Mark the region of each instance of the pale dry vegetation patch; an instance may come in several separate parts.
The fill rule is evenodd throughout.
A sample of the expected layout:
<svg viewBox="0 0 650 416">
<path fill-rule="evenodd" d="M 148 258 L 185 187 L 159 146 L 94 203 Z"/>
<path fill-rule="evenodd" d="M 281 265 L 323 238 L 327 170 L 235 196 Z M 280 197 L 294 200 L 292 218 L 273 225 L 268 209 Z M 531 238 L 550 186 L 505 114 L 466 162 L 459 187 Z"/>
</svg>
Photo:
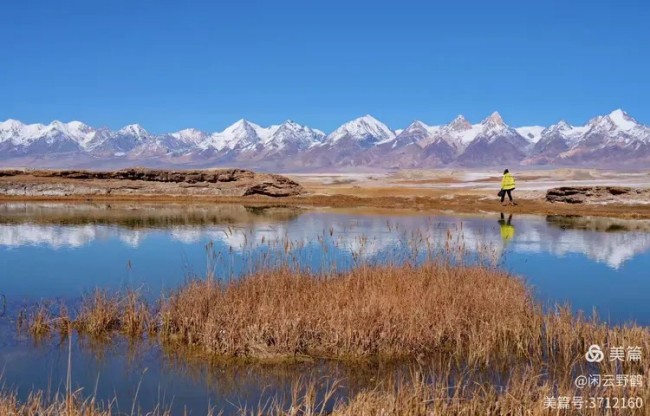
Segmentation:
<svg viewBox="0 0 650 416">
<path fill-rule="evenodd" d="M 110 416 L 114 414 L 111 405 L 104 406 L 100 406 L 92 400 L 80 401 L 74 397 L 70 397 L 66 395 L 57 395 L 48 399 L 42 391 L 35 391 L 24 401 L 19 401 L 16 394 L 8 392 L 0 392 L 0 414 L 8 416 Z M 167 416 L 163 413 L 159 413 L 155 416 Z M 154 412 L 150 415 L 154 416 Z"/>
<path fill-rule="evenodd" d="M 528 342 L 524 335 L 533 331 L 525 317 L 533 312 L 531 299 L 523 283 L 500 272 L 483 267 L 452 267 L 445 264 L 432 262 L 421 266 L 362 266 L 338 275 L 313 275 L 288 268 L 260 271 L 239 280 L 224 282 L 216 280 L 194 281 L 173 293 L 162 302 L 160 335 L 163 340 L 198 348 L 208 353 L 233 357 L 261 357 L 277 355 L 303 355 L 327 357 L 410 357 L 441 351 L 457 352 L 466 351 L 472 356 L 487 357 L 499 352 L 502 346 L 519 345 Z"/>
<path fill-rule="evenodd" d="M 54 311 L 41 305 L 27 317 L 27 325 L 35 337 L 66 326 L 82 335 L 105 339 L 117 333 L 132 339 L 147 336 L 158 339 L 168 349 L 182 354 L 199 352 L 199 356 L 266 361 L 308 358 L 403 360 L 414 371 L 411 378 L 379 379 L 374 387 L 364 388 L 340 399 L 336 394 L 339 379 L 324 387 L 315 381 L 299 380 L 291 397 L 239 410 L 244 414 L 332 415 L 549 415 L 543 404 L 547 396 L 641 397 L 647 408 L 650 397 L 650 361 L 605 361 L 589 365 L 583 357 L 589 346 L 597 343 L 606 351 L 616 346 L 638 346 L 646 355 L 650 348 L 650 329 L 635 325 L 609 326 L 595 318 L 572 314 L 568 306 L 545 312 L 533 299 L 524 282 L 494 267 L 483 265 L 466 266 L 446 261 L 431 261 L 418 265 L 359 265 L 348 272 L 313 274 L 292 267 L 264 268 L 239 279 L 225 281 L 212 278 L 189 281 L 151 306 L 136 293 L 110 295 L 100 291 L 87 298 L 72 318 L 64 307 Z M 643 386 L 575 388 L 575 376 L 594 374 L 643 374 Z M 445 365 L 430 368 L 422 364 L 432 357 L 443 357 Z M 611 409 L 608 415 L 645 414 L 641 411 Z M 603 409 L 589 409 L 580 414 L 593 415 L 604 414 Z"/>
</svg>

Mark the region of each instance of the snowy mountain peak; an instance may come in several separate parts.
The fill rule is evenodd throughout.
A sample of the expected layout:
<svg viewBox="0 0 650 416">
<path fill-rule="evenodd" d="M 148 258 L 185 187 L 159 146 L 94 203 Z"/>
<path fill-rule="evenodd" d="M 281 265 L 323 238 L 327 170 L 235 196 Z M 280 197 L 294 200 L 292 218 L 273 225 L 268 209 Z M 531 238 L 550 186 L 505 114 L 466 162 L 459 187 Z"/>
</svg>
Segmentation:
<svg viewBox="0 0 650 416">
<path fill-rule="evenodd" d="M 355 121 L 363 121 L 372 124 L 377 124 L 377 123 L 381 124 L 381 122 L 371 115 L 369 114 L 367 114 L 363 116 L 356 119 Z"/>
<path fill-rule="evenodd" d="M 245 128 L 248 124 L 248 122 L 243 118 L 238 120 L 230 125 L 229 125 L 222 131 L 224 132 L 239 129 Z"/>
<path fill-rule="evenodd" d="M 70 128 L 80 130 L 87 130 L 92 129 L 91 127 L 82 122 L 78 121 L 72 121 L 66 124 Z"/>
<path fill-rule="evenodd" d="M 299 124 L 291 120 L 288 120 L 278 126 L 272 126 L 263 130 L 263 134 L 259 135 L 263 138 L 264 146 L 273 149 L 291 149 L 291 151 L 296 151 L 304 149 L 320 143 L 325 136 L 323 132 Z"/>
<path fill-rule="evenodd" d="M 67 133 L 75 136 L 79 134 L 84 134 L 94 130 L 93 128 L 79 121 L 73 121 L 66 123 L 62 122 L 58 120 L 55 120 L 48 125 L 47 128 L 49 131 L 56 130 L 63 133 Z"/>
<path fill-rule="evenodd" d="M 620 109 L 616 109 L 609 113 L 609 117 L 613 119 L 616 118 L 631 118 L 625 111 L 619 108 Z"/>
<path fill-rule="evenodd" d="M 504 121 L 500 114 L 499 113 L 495 111 L 488 117 L 484 120 L 483 120 L 482 124 L 501 125 L 501 126 L 505 125 Z"/>
<path fill-rule="evenodd" d="M 266 136 L 267 131 L 259 126 L 244 119 L 240 119 L 219 133 L 214 133 L 211 137 L 210 145 L 218 150 L 225 149 L 245 148 L 255 144 L 261 140 L 261 135 Z"/>
<path fill-rule="evenodd" d="M 205 134 L 205 133 L 197 129 L 193 128 L 186 128 L 171 134 L 175 134 L 183 136 L 189 136 L 194 135 Z"/>
<path fill-rule="evenodd" d="M 141 125 L 137 124 L 132 124 L 125 126 L 118 131 L 117 134 L 131 135 L 140 138 L 148 136 L 148 133 Z"/>
<path fill-rule="evenodd" d="M 226 128 L 223 132 L 225 134 L 249 134 L 256 135 L 256 129 L 260 127 L 244 119 L 241 119 Z"/>
<path fill-rule="evenodd" d="M 418 120 L 415 120 L 404 129 L 398 132 L 398 131 L 395 132 L 397 138 L 408 138 L 415 134 L 419 136 L 435 136 L 439 132 L 440 128 L 439 126 L 430 126 Z"/>
<path fill-rule="evenodd" d="M 618 127 L 622 130 L 629 130 L 637 126 L 638 124 L 636 120 L 630 116 L 624 111 L 620 109 L 618 109 L 611 112 L 607 117 Z"/>
<path fill-rule="evenodd" d="M 386 125 L 370 115 L 365 115 L 344 124 L 337 129 L 328 136 L 329 141 L 335 142 L 345 137 L 349 137 L 356 140 L 361 140 L 365 141 L 369 140 L 378 142 L 381 141 L 389 140 L 395 137 L 395 133 L 386 126 Z"/>
<path fill-rule="evenodd" d="M 471 129 L 472 127 L 468 120 L 462 115 L 458 115 L 448 126 L 451 130 L 456 131 L 462 131 Z"/>
<path fill-rule="evenodd" d="M 498 112 L 494 112 L 480 123 L 482 127 L 481 134 L 485 136 L 492 137 L 502 133 L 509 128 L 505 123 L 501 116 Z"/>
<path fill-rule="evenodd" d="M 299 131 L 305 129 L 306 127 L 299 124 L 292 120 L 287 120 L 281 124 L 278 128 L 279 129 L 283 129 L 293 131 Z"/>
<path fill-rule="evenodd" d="M 190 143 L 198 144 L 208 136 L 205 132 L 199 130 L 194 128 L 188 128 L 169 134 L 174 138 L 183 142 Z"/>
<path fill-rule="evenodd" d="M 570 124 L 563 120 L 560 120 L 555 126 L 551 126 L 551 128 L 554 128 L 558 130 L 569 130 L 573 128 Z"/>
<path fill-rule="evenodd" d="M 613 110 L 610 114 L 603 116 L 598 116 L 589 120 L 586 126 L 588 128 L 595 132 L 600 132 L 607 131 L 611 133 L 620 132 L 628 132 L 642 127 L 636 120 L 631 117 L 621 109 Z"/>
<path fill-rule="evenodd" d="M 264 136 L 267 136 L 267 131 L 258 125 L 249 121 L 244 119 L 240 119 L 240 120 L 225 129 L 223 132 L 224 135 L 231 136 L 241 139 L 245 139 L 251 141 L 256 141 Z M 277 128 L 277 126 L 273 126 L 270 128 Z"/>
<path fill-rule="evenodd" d="M 0 122 L 0 130 L 18 130 L 24 126 L 25 125 L 21 122 L 17 120 L 13 119 L 7 119 L 6 121 Z"/>
<path fill-rule="evenodd" d="M 584 135 L 588 128 L 589 127 L 577 127 L 570 124 L 563 120 L 560 120 L 559 122 L 544 129 L 541 133 L 541 142 L 544 143 L 555 140 L 559 137 L 563 139 L 565 144 L 571 146 L 575 145 Z"/>
<path fill-rule="evenodd" d="M 405 130 L 421 129 L 426 130 L 429 126 L 422 122 L 418 120 L 414 120 Z"/>
<path fill-rule="evenodd" d="M 9 119 L 0 123 L 0 143 L 7 140 L 11 140 L 18 141 L 24 138 L 21 137 L 25 126 L 22 122 L 13 119 Z"/>
</svg>

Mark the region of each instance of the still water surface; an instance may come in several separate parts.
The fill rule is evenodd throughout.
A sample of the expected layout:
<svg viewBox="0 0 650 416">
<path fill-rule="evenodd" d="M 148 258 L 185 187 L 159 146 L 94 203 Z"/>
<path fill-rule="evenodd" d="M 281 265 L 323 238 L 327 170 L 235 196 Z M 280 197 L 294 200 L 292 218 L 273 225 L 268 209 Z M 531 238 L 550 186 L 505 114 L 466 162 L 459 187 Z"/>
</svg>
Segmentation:
<svg viewBox="0 0 650 416">
<path fill-rule="evenodd" d="M 633 321 L 650 326 L 650 222 L 587 218 L 492 215 L 478 216 L 448 216 L 382 212 L 315 210 L 283 207 L 195 206 L 0 204 L 0 366 L 3 384 L 18 390 L 24 397 L 33 387 L 55 392 L 64 388 L 68 349 L 53 339 L 39 344 L 16 334 L 15 319 L 19 312 L 46 298 L 76 304 L 84 294 L 98 287 L 113 290 L 136 288 L 153 299 L 191 278 L 213 274 L 220 278 L 234 278 L 261 263 L 290 262 L 315 271 L 325 268 L 347 269 L 357 263 L 420 260 L 447 247 L 463 247 L 467 259 L 487 259 L 527 280 L 538 300 L 546 305 L 565 303 L 590 315 L 595 309 L 601 318 L 615 324 Z M 210 406 L 232 410 L 245 403 L 254 404 L 277 391 L 286 391 L 299 374 L 332 375 L 348 380 L 350 389 L 368 377 L 336 363 L 312 363 L 286 367 L 244 366 L 212 367 L 175 360 L 155 345 L 132 346 L 118 340 L 108 348 L 98 348 L 85 342 L 73 342 L 73 384 L 104 399 L 117 397 L 121 410 L 128 412 L 139 385 L 137 402 L 146 409 L 163 402 L 177 411 L 187 408 L 200 415 Z M 370 366 L 365 372 L 387 371 Z"/>
</svg>

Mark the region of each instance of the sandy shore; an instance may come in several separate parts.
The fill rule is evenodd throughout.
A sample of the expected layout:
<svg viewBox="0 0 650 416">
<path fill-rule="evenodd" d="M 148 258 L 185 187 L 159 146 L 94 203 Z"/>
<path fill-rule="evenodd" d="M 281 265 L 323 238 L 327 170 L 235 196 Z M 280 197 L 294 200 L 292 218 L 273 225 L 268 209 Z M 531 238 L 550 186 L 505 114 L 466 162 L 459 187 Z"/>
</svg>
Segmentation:
<svg viewBox="0 0 650 416">
<path fill-rule="evenodd" d="M 650 218 L 650 203 L 621 204 L 566 204 L 545 202 L 546 189 L 559 186 L 592 185 L 625 186 L 650 188 L 650 172 L 621 172 L 575 169 L 567 169 L 515 172 L 517 180 L 517 189 L 514 193 L 518 206 L 501 206 L 496 195 L 500 184 L 499 172 L 446 170 L 407 170 L 389 173 L 301 174 L 286 175 L 300 183 L 306 191 L 300 196 L 278 198 L 259 196 L 172 195 L 166 194 L 134 195 L 113 193 L 108 195 L 37 196 L 0 196 L 0 200 L 43 201 L 131 201 L 201 203 L 234 203 L 250 205 L 267 205 L 286 206 L 291 205 L 339 208 L 392 209 L 443 212 L 479 213 L 484 212 L 505 212 L 550 215 L 580 215 L 607 216 L 623 218 Z M 0 181 L 11 181 L 13 178 L 0 178 Z"/>
</svg>

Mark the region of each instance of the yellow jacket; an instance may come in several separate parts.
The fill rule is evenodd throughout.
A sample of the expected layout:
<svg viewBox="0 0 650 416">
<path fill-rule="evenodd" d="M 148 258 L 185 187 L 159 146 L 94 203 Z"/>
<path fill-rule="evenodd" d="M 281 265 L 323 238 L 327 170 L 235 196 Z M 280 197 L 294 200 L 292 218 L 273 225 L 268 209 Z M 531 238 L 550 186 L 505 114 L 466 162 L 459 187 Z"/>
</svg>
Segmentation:
<svg viewBox="0 0 650 416">
<path fill-rule="evenodd" d="M 515 188 L 515 178 L 509 173 L 507 173 L 503 175 L 503 176 L 501 184 L 501 189 L 506 190 L 511 190 Z"/>
</svg>

